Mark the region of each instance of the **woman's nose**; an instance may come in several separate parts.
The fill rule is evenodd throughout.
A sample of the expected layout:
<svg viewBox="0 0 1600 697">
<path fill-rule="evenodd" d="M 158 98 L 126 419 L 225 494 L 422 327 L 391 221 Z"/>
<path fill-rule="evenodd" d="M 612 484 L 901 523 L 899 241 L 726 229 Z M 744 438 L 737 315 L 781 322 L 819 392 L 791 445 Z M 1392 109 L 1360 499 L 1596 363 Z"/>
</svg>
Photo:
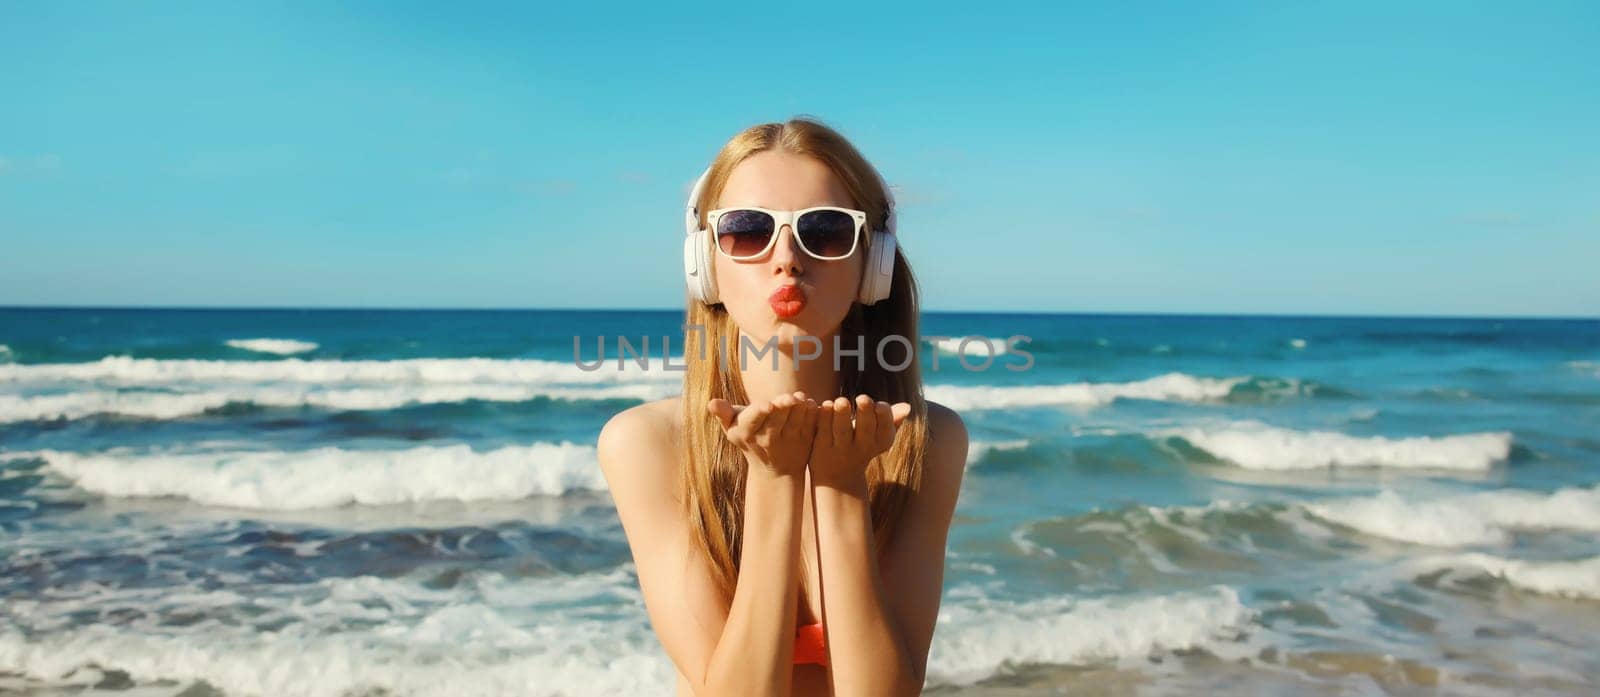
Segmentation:
<svg viewBox="0 0 1600 697">
<path fill-rule="evenodd" d="M 785 268 L 799 269 L 804 252 L 799 248 L 792 229 L 788 224 L 780 227 L 778 240 L 774 248 L 772 261 L 778 266 Z"/>
</svg>

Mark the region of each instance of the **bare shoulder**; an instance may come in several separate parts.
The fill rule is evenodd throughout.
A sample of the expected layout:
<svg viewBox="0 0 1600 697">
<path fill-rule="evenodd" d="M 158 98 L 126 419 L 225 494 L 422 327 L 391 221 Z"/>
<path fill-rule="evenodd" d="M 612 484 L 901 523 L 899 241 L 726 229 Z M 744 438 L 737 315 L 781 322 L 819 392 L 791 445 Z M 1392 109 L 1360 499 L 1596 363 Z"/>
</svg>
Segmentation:
<svg viewBox="0 0 1600 697">
<path fill-rule="evenodd" d="M 929 401 L 926 403 L 930 461 L 937 463 L 954 463 L 958 471 L 964 468 L 969 445 L 967 428 L 963 419 L 957 412 L 939 403 Z"/>
<path fill-rule="evenodd" d="M 636 442 L 642 439 L 655 440 L 650 444 L 661 446 L 670 445 L 670 440 L 676 438 L 681 420 L 680 399 L 672 397 L 639 404 L 616 413 L 606 422 L 601 431 L 599 442 L 614 445 L 622 445 Z"/>
<path fill-rule="evenodd" d="M 675 449 L 681 422 L 679 398 L 667 398 L 633 406 L 612 416 L 602 428 L 597 441 L 597 460 L 615 496 L 618 488 L 633 483 L 645 483 L 644 490 L 667 491 L 671 489 L 649 485 L 670 481 L 675 474 Z"/>
<path fill-rule="evenodd" d="M 613 421 L 620 421 L 625 424 L 632 422 L 634 426 L 648 425 L 659 428 L 673 426 L 682 419 L 678 408 L 681 404 L 681 398 L 675 396 L 642 403 L 621 411 L 614 415 L 608 425 Z M 636 423 L 642 420 L 655 423 L 647 424 Z"/>
</svg>

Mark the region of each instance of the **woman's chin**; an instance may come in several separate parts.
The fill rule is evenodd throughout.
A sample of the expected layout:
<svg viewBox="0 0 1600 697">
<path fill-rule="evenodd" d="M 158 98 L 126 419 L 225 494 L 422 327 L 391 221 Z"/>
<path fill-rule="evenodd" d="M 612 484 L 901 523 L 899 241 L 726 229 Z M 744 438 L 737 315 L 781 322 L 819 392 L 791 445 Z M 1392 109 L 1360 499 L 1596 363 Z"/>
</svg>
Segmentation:
<svg viewBox="0 0 1600 697">
<path fill-rule="evenodd" d="M 798 337 L 809 337 L 819 339 L 827 335 L 826 328 L 818 326 L 816 320 L 802 314 L 789 318 L 776 318 L 772 326 L 771 334 L 779 344 L 786 347 L 791 345 Z"/>
</svg>

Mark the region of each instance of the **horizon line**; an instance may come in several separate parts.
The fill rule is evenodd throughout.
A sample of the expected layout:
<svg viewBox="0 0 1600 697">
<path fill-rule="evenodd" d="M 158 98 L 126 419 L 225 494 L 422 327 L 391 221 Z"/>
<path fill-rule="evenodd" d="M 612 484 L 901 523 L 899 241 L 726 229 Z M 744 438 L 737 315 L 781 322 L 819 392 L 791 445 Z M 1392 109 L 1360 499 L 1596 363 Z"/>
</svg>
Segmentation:
<svg viewBox="0 0 1600 697">
<path fill-rule="evenodd" d="M 1114 317 L 1120 316 L 1245 318 L 1316 319 L 1429 319 L 1543 321 L 1597 321 L 1600 316 L 1560 315 L 1499 315 L 1394 313 L 1388 314 L 1250 312 L 1153 311 L 1149 310 L 1119 311 L 1065 310 L 921 309 L 923 314 L 1034 315 Z M 14 310 L 131 311 L 211 311 L 302 312 L 307 311 L 346 312 L 370 311 L 381 312 L 683 312 L 685 308 L 615 307 L 482 307 L 440 306 L 433 307 L 371 306 L 200 305 L 0 305 L 0 311 Z"/>
</svg>

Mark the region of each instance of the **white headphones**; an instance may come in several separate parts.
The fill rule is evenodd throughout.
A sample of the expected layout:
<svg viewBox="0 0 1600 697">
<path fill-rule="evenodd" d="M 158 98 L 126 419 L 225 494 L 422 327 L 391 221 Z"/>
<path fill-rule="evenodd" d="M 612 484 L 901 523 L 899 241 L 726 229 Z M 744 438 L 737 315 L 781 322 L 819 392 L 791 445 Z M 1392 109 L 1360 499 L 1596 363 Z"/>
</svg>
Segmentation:
<svg viewBox="0 0 1600 697">
<path fill-rule="evenodd" d="M 689 196 L 685 211 L 684 270 L 689 296 L 708 305 L 720 302 L 713 271 L 710 231 L 699 227 L 696 205 L 712 168 L 708 167 L 700 176 Z M 863 266 L 863 272 L 858 299 L 862 304 L 871 305 L 890 296 L 896 250 L 896 207 L 893 195 L 880 175 L 879 180 L 887 197 L 889 209 L 885 230 L 871 230 L 870 255 Z"/>
</svg>

